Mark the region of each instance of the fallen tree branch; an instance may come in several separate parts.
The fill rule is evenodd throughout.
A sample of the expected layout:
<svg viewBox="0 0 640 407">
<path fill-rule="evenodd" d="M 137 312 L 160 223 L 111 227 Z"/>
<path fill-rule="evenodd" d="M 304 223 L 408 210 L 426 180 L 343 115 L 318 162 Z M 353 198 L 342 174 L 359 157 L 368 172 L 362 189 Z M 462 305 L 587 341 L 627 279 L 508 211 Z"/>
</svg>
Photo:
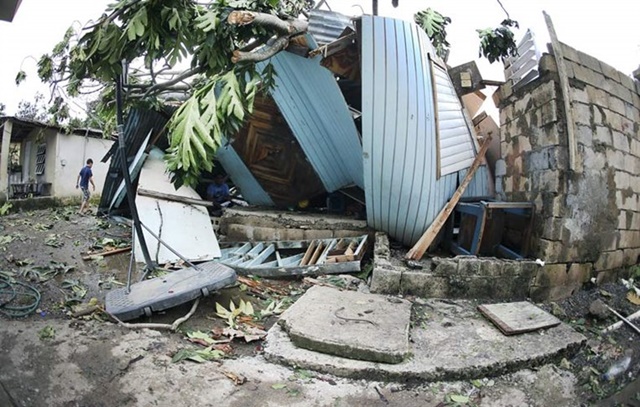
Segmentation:
<svg viewBox="0 0 640 407">
<path fill-rule="evenodd" d="M 232 25 L 243 25 L 254 24 L 262 26 L 267 29 L 271 29 L 283 35 L 294 35 L 306 31 L 308 27 L 308 22 L 303 20 L 294 19 L 288 20 L 283 20 L 274 15 L 263 13 L 247 11 L 232 11 L 227 18 L 228 23 Z"/>
<path fill-rule="evenodd" d="M 127 246 L 129 247 L 120 248 L 112 250 L 105 250 L 101 252 L 98 252 L 87 255 L 82 257 L 83 260 L 91 260 L 95 259 L 100 256 L 104 257 L 116 254 L 127 252 L 131 250 L 131 246 Z"/>
<path fill-rule="evenodd" d="M 289 43 L 289 37 L 285 36 L 280 36 L 272 44 L 263 46 L 257 50 L 249 52 L 244 52 L 239 50 L 235 50 L 231 59 L 233 63 L 244 62 L 258 62 L 266 60 L 272 57 L 287 47 Z"/>
<path fill-rule="evenodd" d="M 151 329 L 176 331 L 181 324 L 185 322 L 196 312 L 200 299 L 201 298 L 197 298 L 194 302 L 191 309 L 188 314 L 176 320 L 172 324 L 150 323 L 126 323 L 122 321 L 110 313 L 103 309 L 101 310 L 115 321 L 119 326 L 130 329 Z"/>
</svg>

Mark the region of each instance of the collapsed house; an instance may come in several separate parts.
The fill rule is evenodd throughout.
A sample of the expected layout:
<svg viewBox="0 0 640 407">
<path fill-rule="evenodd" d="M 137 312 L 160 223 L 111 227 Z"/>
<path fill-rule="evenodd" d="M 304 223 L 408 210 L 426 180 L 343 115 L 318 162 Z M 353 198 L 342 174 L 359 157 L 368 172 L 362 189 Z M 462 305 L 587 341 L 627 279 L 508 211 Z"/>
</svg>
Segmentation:
<svg viewBox="0 0 640 407">
<path fill-rule="evenodd" d="M 353 23 L 334 13 L 313 11 L 309 34 L 269 60 L 275 71 L 275 85 L 267 96 L 257 99 L 251 117 L 238 134 L 228 135 L 216 158 L 249 204 L 278 208 L 296 207 L 300 202 L 334 193 L 343 193 L 366 207 L 368 225 L 407 245 L 414 244 L 453 194 L 475 157 L 478 145 L 473 124 L 466 113 L 444 64 L 437 56 L 426 34 L 414 23 L 382 17 L 362 16 Z M 163 142 L 160 135 L 166 125 L 167 115 L 163 113 L 132 111 L 124 130 L 130 174 L 136 178 L 149 146 Z M 119 151 L 115 148 L 104 158 L 112 161 L 100 207 L 103 213 L 115 209 L 122 203 L 123 181 L 117 164 Z M 475 174 L 466 196 L 489 196 L 494 189 L 488 167 L 484 163 Z M 321 30 L 319 45 L 314 37 L 314 27 L 325 26 L 314 22 L 314 18 L 326 19 L 336 15 L 332 30 Z"/>
</svg>

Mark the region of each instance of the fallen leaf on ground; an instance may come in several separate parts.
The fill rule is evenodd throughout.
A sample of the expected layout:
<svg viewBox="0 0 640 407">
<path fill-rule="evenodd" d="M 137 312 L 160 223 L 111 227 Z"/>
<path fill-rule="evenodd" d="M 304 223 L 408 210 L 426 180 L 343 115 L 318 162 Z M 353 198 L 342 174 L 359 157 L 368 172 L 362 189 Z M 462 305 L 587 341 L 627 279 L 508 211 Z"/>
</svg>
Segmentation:
<svg viewBox="0 0 640 407">
<path fill-rule="evenodd" d="M 232 380 L 235 385 L 241 385 L 245 383 L 246 381 L 246 377 L 231 372 L 223 371 L 223 374 L 227 377 Z"/>
<path fill-rule="evenodd" d="M 452 401 L 458 403 L 468 403 L 469 401 L 469 397 L 462 395 L 450 395 L 451 402 Z"/>
<path fill-rule="evenodd" d="M 636 305 L 640 305 L 640 296 L 633 291 L 631 291 L 627 294 L 626 298 L 632 303 Z"/>
<path fill-rule="evenodd" d="M 286 388 L 288 386 L 285 384 L 273 384 L 271 387 L 276 390 L 278 390 Z"/>
</svg>

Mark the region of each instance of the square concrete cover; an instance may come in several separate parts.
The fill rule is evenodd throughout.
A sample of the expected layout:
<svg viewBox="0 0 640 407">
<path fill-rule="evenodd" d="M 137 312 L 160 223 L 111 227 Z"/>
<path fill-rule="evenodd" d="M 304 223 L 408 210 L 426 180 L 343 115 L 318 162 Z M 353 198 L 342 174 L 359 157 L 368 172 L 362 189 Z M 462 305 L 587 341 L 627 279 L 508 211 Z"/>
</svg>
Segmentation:
<svg viewBox="0 0 640 407">
<path fill-rule="evenodd" d="M 488 304 L 479 305 L 478 309 L 484 315 L 502 331 L 506 335 L 514 335 L 551 327 L 559 325 L 561 321 L 554 316 L 532 304 L 528 302 L 524 301 L 523 302 Z"/>
<path fill-rule="evenodd" d="M 315 351 L 360 360 L 389 363 L 401 363 L 410 353 L 408 336 L 411 312 L 411 303 L 397 298 L 351 291 L 341 291 L 330 287 L 313 286 L 304 295 L 283 314 L 279 322 L 296 346 Z"/>
</svg>

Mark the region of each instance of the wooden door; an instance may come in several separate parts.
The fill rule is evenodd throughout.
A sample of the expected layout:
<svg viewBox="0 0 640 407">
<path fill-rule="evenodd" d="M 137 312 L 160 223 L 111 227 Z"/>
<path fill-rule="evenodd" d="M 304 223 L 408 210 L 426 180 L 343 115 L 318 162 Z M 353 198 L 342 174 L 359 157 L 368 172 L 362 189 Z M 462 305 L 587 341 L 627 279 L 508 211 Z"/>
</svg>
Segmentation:
<svg viewBox="0 0 640 407">
<path fill-rule="evenodd" d="M 325 192 L 324 188 L 319 178 L 307 160 L 304 153 L 280 112 L 274 101 L 270 98 L 257 98 L 254 105 L 254 112 L 247 124 L 237 135 L 232 145 L 259 183 L 270 196 L 276 205 L 284 207 L 292 206 L 305 199 L 310 199 Z"/>
</svg>

